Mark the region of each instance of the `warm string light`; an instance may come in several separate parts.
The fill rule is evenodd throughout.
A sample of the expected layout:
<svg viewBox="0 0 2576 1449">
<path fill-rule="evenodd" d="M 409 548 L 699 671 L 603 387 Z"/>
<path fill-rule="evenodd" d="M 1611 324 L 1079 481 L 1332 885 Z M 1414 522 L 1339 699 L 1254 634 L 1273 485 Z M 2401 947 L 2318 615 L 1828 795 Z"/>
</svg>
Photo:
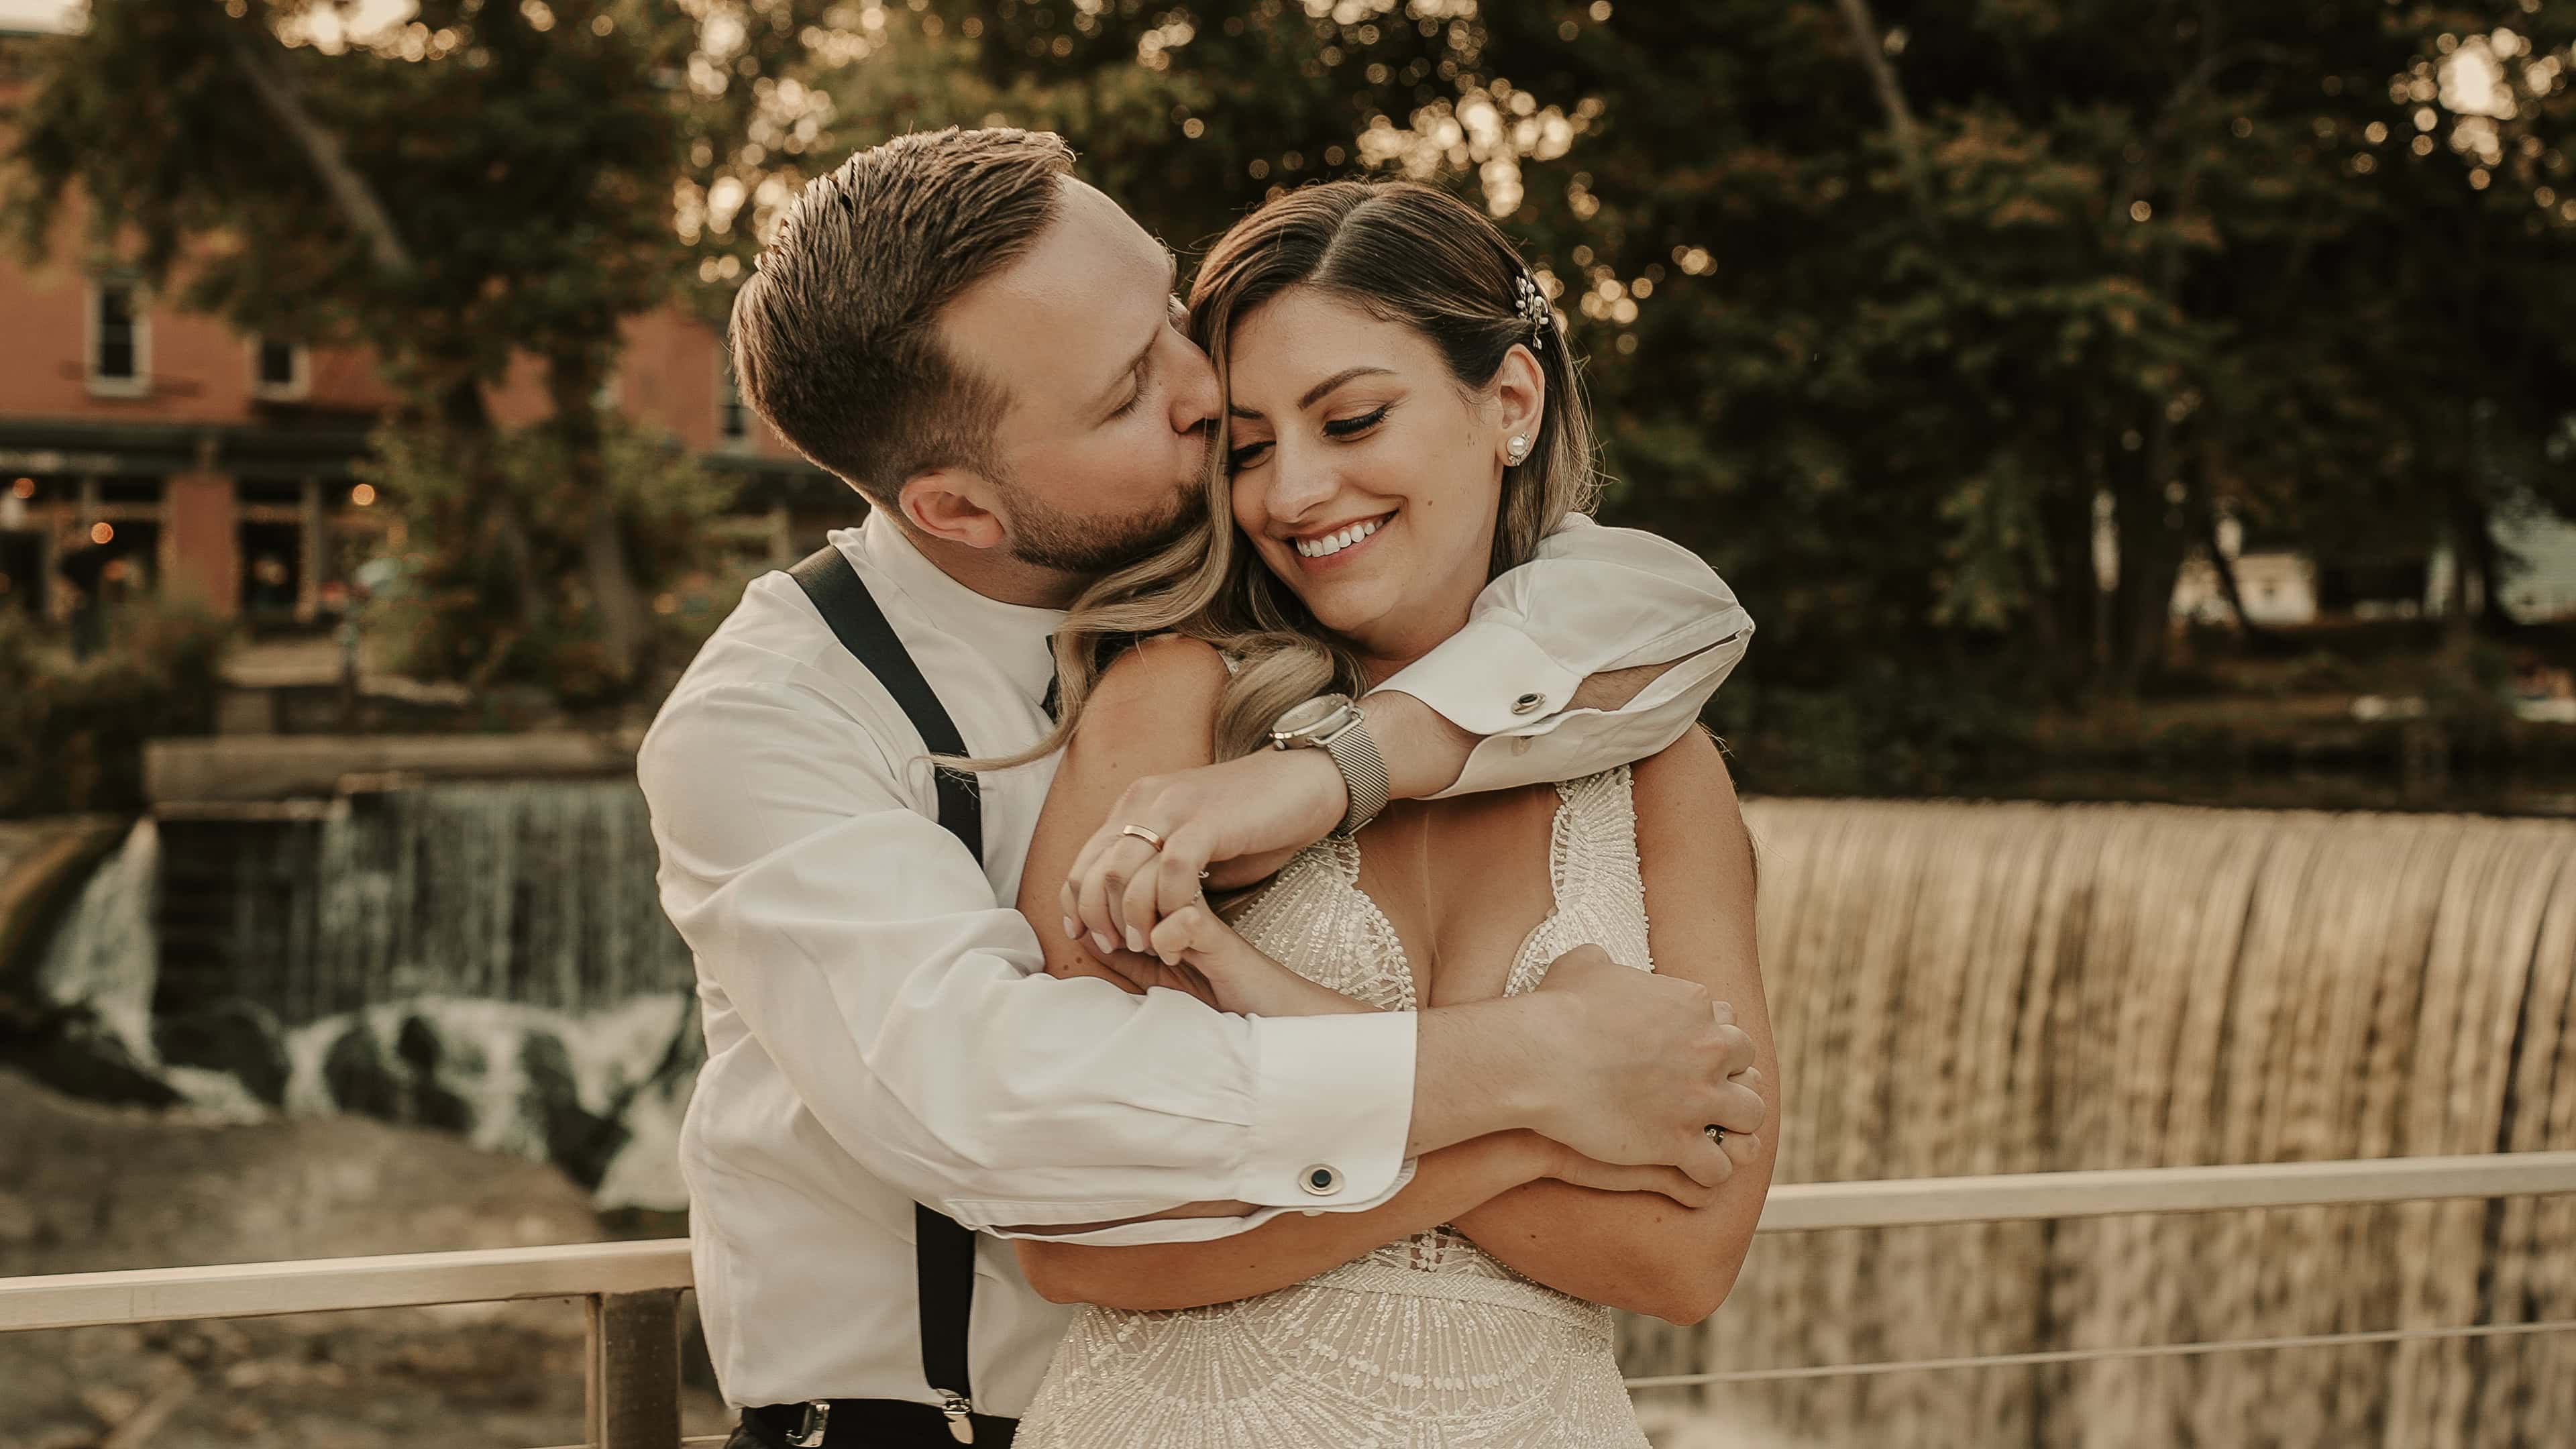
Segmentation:
<svg viewBox="0 0 2576 1449">
<path fill-rule="evenodd" d="M 110 523 L 102 521 L 92 525 L 89 535 L 93 544 L 104 545 L 112 541 L 116 532 Z"/>
</svg>

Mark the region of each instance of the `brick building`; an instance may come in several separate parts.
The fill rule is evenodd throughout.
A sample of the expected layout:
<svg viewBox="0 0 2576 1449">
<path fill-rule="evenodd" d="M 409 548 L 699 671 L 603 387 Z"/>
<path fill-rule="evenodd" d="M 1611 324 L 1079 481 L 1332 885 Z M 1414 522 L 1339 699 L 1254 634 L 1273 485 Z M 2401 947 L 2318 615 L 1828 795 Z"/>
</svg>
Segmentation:
<svg viewBox="0 0 2576 1449">
<path fill-rule="evenodd" d="M 217 319 L 178 310 L 111 266 L 83 259 L 79 216 L 70 214 L 46 264 L 33 270 L 0 255 L 0 608 L 63 619 L 77 596 L 71 575 L 91 575 L 108 601 L 156 593 L 188 596 L 257 627 L 308 626 L 328 614 L 346 572 L 376 548 L 392 520 L 351 466 L 365 455 L 367 433 L 394 398 L 368 352 L 241 335 Z M 733 394 L 717 330 L 675 307 L 629 320 L 609 402 L 637 424 L 671 437 L 742 486 L 726 528 L 751 555 L 785 563 L 824 528 L 856 520 L 865 506 L 841 484 L 793 455 Z M 534 366 L 520 366 L 491 396 L 494 417 L 509 426 L 542 418 L 545 398 Z M 27 32 L 0 25 L 0 106 L 23 89 Z"/>
</svg>

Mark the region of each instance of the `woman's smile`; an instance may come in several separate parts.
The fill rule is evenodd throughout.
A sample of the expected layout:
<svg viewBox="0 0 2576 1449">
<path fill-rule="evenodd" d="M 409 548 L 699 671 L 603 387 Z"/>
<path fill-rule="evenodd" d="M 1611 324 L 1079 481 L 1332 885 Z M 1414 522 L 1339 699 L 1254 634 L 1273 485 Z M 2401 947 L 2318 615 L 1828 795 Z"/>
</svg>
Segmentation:
<svg viewBox="0 0 2576 1449">
<path fill-rule="evenodd" d="M 1327 528 L 1297 532 L 1288 538 L 1302 571 L 1311 574 L 1346 566 L 1376 538 L 1387 524 L 1395 520 L 1396 510 Z"/>
</svg>

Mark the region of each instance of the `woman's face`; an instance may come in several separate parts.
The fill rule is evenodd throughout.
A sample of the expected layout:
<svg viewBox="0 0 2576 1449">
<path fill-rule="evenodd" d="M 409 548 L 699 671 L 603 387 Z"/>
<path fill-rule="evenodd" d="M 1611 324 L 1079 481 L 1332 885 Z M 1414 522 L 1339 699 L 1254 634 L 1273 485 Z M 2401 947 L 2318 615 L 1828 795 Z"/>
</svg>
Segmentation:
<svg viewBox="0 0 2576 1449">
<path fill-rule="evenodd" d="M 1433 344 L 1420 333 L 1309 287 L 1290 288 L 1232 326 L 1229 358 L 1231 506 L 1234 520 L 1268 568 L 1302 599 L 1319 622 L 1374 659 L 1399 662 L 1417 657 L 1461 626 L 1488 577 L 1501 482 L 1505 404 L 1464 393 Z"/>
</svg>

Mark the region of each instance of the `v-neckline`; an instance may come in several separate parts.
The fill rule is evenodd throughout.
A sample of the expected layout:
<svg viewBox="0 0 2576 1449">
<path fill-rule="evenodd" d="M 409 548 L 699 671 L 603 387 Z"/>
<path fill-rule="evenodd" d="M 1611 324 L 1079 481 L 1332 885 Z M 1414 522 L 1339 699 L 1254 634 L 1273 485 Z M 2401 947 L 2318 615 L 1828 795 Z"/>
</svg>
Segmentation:
<svg viewBox="0 0 2576 1449">
<path fill-rule="evenodd" d="M 1518 942 L 1507 967 L 1502 996 L 1513 996 L 1532 946 L 1563 917 L 1565 908 L 1559 840 L 1576 795 L 1563 781 L 1552 785 L 1558 798 L 1549 820 L 1547 873 L 1550 902 L 1548 910 Z M 1391 944 L 1403 989 L 1402 1010 L 1423 1011 L 1422 984 L 1416 978 L 1414 961 L 1404 937 L 1374 897 L 1359 882 L 1359 871 L 1365 855 L 1357 836 L 1341 842 L 1349 855 L 1347 871 L 1337 859 L 1332 873 L 1336 883 L 1355 898 Z"/>
</svg>

